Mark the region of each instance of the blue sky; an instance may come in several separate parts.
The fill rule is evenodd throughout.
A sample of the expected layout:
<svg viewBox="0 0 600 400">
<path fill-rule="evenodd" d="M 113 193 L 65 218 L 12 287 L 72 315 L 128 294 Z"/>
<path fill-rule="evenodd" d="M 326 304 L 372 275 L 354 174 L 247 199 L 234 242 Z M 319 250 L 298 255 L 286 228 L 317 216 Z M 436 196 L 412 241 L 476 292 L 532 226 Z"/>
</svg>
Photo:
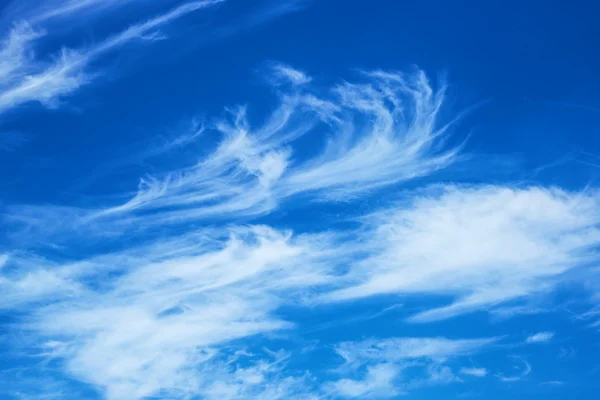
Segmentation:
<svg viewBox="0 0 600 400">
<path fill-rule="evenodd" d="M 497 1 L 234 0 L 14 0 L 1 3 L 0 24 L 0 399 L 506 399 L 593 399 L 600 388 L 600 188 L 600 104 L 598 3 L 590 1 Z"/>
</svg>

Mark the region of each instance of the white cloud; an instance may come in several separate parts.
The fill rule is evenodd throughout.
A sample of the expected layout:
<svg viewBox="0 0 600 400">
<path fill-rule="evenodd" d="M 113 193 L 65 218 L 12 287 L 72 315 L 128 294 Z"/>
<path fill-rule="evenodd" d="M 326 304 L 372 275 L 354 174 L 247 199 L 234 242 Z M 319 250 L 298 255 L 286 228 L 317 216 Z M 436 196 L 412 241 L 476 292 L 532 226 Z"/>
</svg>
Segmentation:
<svg viewBox="0 0 600 400">
<path fill-rule="evenodd" d="M 464 375 L 474 376 L 475 377 L 485 377 L 488 373 L 487 369 L 483 368 L 461 368 L 460 373 Z"/>
<path fill-rule="evenodd" d="M 22 22 L 14 25 L 7 37 L 3 39 L 0 45 L 0 84 L 3 86 L 10 82 L 17 71 L 28 70 L 31 59 L 31 42 L 44 35 L 44 33 L 36 30 L 26 23 Z"/>
<path fill-rule="evenodd" d="M 507 301 L 522 299 L 530 295 L 550 291 L 561 275 L 572 268 L 585 267 L 598 260 L 592 249 L 600 243 L 600 198 L 596 192 L 590 191 L 581 193 L 536 187 L 514 188 L 498 186 L 478 186 L 474 187 L 442 186 L 415 193 L 396 207 L 377 213 L 369 218 L 372 228 L 363 236 L 371 255 L 353 267 L 350 273 L 344 277 L 350 281 L 349 286 L 330 294 L 326 299 L 347 300 L 385 293 L 450 295 L 457 299 L 451 304 L 426 310 L 412 317 L 412 321 L 421 322 L 443 319 L 467 312 L 492 308 Z"/>
<path fill-rule="evenodd" d="M 275 63 L 272 68 L 273 73 L 274 77 L 278 80 L 284 80 L 289 82 L 295 85 L 303 85 L 308 83 L 313 79 L 302 71 L 292 68 L 291 66 L 280 63 Z"/>
<path fill-rule="evenodd" d="M 541 332 L 530 336 L 526 338 L 526 343 L 544 343 L 548 342 L 554 337 L 554 333 L 552 332 Z"/>
<path fill-rule="evenodd" d="M 60 359 L 66 374 L 99 387 L 108 399 L 130 398 L 137 399 L 159 393 L 169 393 L 176 397 L 200 393 L 209 398 L 281 398 L 292 396 L 309 399 L 316 390 L 303 374 L 293 375 L 266 362 L 264 357 L 237 366 L 224 360 L 236 340 L 293 327 L 291 323 L 276 316 L 280 306 L 303 304 L 329 285 L 336 265 L 353 251 L 332 242 L 336 238 L 321 234 L 295 236 L 261 226 L 183 234 L 145 245 L 72 263 L 57 263 L 15 255 L 6 261 L 11 268 L 1 275 L 2 307 L 28 312 L 19 329 L 31 334 L 31 341 L 23 340 L 22 344 L 30 349 L 39 349 L 39 355 L 51 359 Z M 475 354 L 495 342 L 495 338 L 460 340 L 441 338 L 390 338 L 338 344 L 335 352 L 344 357 L 346 370 L 366 368 L 362 378 L 344 377 L 325 386 L 346 396 L 379 397 L 391 392 L 394 371 L 400 372 L 407 362 L 414 362 L 425 377 L 394 386 L 396 393 L 424 386 L 458 381 L 451 370 L 441 363 L 453 358 Z M 250 353 L 243 351 L 231 357 L 250 357 Z"/>
<path fill-rule="evenodd" d="M 19 219 L 29 228 L 40 222 L 49 242 L 61 240 L 65 250 L 77 249 L 89 234 L 107 235 L 143 231 L 134 241 L 120 240 L 120 250 L 79 260 L 51 260 L 18 251 L 0 259 L 0 307 L 16 311 L 25 316 L 18 328 L 32 336 L 30 345 L 46 357 L 60 360 L 64 373 L 98 387 L 110 399 L 138 399 L 164 392 L 177 398 L 200 394 L 208 398 L 311 398 L 307 376 L 288 374 L 281 367 L 283 360 L 266 357 L 243 364 L 234 363 L 238 340 L 292 328 L 294 324 L 277 313 L 283 307 L 356 299 L 384 293 L 444 295 L 454 298 L 450 305 L 428 309 L 412 317 L 413 321 L 426 322 L 476 310 L 506 307 L 503 303 L 550 291 L 563 273 L 597 260 L 591 249 L 600 242 L 598 194 L 592 191 L 577 193 L 537 187 L 471 186 L 441 186 L 410 193 L 393 207 L 360 219 L 364 225 L 355 230 L 303 235 L 264 226 L 219 226 L 191 232 L 190 223 L 209 218 L 236 223 L 236 217 L 267 214 L 285 200 L 300 194 L 317 201 L 346 201 L 387 186 L 432 173 L 454 161 L 458 151 L 439 148 L 448 127 L 436 122 L 445 90 L 434 91 L 421 71 L 414 74 L 366 72 L 357 83 L 344 82 L 318 98 L 308 82 L 281 96 L 281 104 L 262 125 L 251 127 L 243 107 L 232 110 L 232 118 L 212 124 L 224 137 L 215 150 L 195 164 L 143 179 L 136 196 L 114 207 L 100 205 L 92 210 L 63 207 L 12 207 L 10 218 Z M 383 397 L 424 386 L 461 381 L 446 362 L 476 353 L 494 344 L 497 338 L 465 339 L 401 337 L 339 343 L 334 351 L 346 361 L 336 372 L 348 373 L 324 386 L 343 397 Z M 136 38 L 152 35 L 157 27 L 190 10 L 186 8 L 137 26 L 98 45 L 96 52 L 108 51 Z M 296 139 L 309 138 L 323 144 L 322 151 L 307 159 L 295 151 Z M 501 381 L 515 381 L 528 375 L 532 369 L 526 361 L 521 375 L 497 375 Z M 484 376 L 486 369 L 462 368 L 460 375 Z M 404 379 L 405 368 L 418 368 L 419 379 Z M 39 97 L 50 103 L 54 96 Z M 156 236 L 146 236 L 155 227 Z"/>
<path fill-rule="evenodd" d="M 589 327 L 594 328 L 600 327 L 600 305 L 597 305 L 584 312 L 577 314 L 573 315 L 573 319 L 587 322 Z M 594 290 L 593 299 L 596 303 L 600 297 L 600 294 L 597 290 L 596 284 L 589 281 L 585 283 L 592 286 Z M 597 276 L 597 271 L 594 271 L 592 277 Z"/>
<path fill-rule="evenodd" d="M 520 360 L 523 364 L 521 373 L 517 375 L 511 375 L 497 374 L 496 376 L 500 381 L 509 383 L 512 382 L 516 382 L 521 380 L 528 376 L 531 373 L 532 369 L 530 364 L 525 360 Z"/>
<path fill-rule="evenodd" d="M 458 149 L 441 150 L 440 145 L 449 126 L 438 123 L 437 117 L 444 98 L 444 86 L 434 92 L 422 70 L 412 74 L 376 72 L 362 74 L 357 83 L 345 82 L 334 87 L 329 93 L 319 97 L 308 89 L 281 94 L 281 104 L 260 126 L 252 127 L 247 119 L 245 106 L 231 110 L 232 118 L 216 121 L 213 126 L 224 138 L 214 151 L 194 164 L 142 179 L 136 196 L 119 205 L 92 210 L 44 207 L 13 207 L 10 216 L 13 220 L 48 227 L 48 218 L 64 218 L 69 215 L 71 229 L 86 230 L 88 234 L 150 228 L 211 218 L 225 219 L 266 214 L 279 206 L 281 202 L 294 196 L 305 195 L 320 201 L 347 201 L 380 188 L 433 173 L 454 161 Z M 296 153 L 295 145 L 299 138 L 309 139 L 322 147 L 308 158 Z"/>
<path fill-rule="evenodd" d="M 425 386 L 439 385 L 448 384 L 456 382 L 463 382 L 460 378 L 455 375 L 450 367 L 443 365 L 438 365 L 432 364 L 427 367 L 426 371 L 427 373 L 426 378 L 409 385 L 415 388 Z"/>
<path fill-rule="evenodd" d="M 400 337 L 396 338 L 374 339 L 358 342 L 345 342 L 336 346 L 336 352 L 343 358 L 344 364 L 336 370 L 343 375 L 363 370 L 361 379 L 342 378 L 326 385 L 326 388 L 343 397 L 376 398 L 389 398 L 421 387 L 459 382 L 461 381 L 452 371 L 450 367 L 444 364 L 448 360 L 478 353 L 495 342 L 496 338 L 454 340 L 446 338 L 429 338 Z M 408 376 L 403 376 L 403 372 L 410 369 L 417 369 L 420 374 Z"/>
<path fill-rule="evenodd" d="M 375 339 L 358 342 L 348 342 L 342 343 L 336 347 L 336 352 L 346 360 L 346 364 L 352 365 L 356 363 L 362 363 L 366 360 L 378 360 L 388 362 L 398 362 L 402 360 L 419 359 L 424 358 L 439 361 L 443 361 L 449 358 L 472 354 L 494 343 L 497 339 L 493 338 L 456 340 L 444 338 L 390 338 L 382 340 Z"/>
<path fill-rule="evenodd" d="M 26 20 L 33 24 L 39 25 L 57 22 L 58 23 L 63 23 L 62 29 L 65 27 L 64 23 L 76 23 L 81 21 L 72 20 L 77 17 L 84 17 L 87 23 L 94 17 L 102 16 L 105 12 L 111 11 L 123 6 L 143 1 L 144 0 L 24 0 L 7 0 L 2 12 L 13 20 Z"/>
<path fill-rule="evenodd" d="M 258 226 L 232 229 L 229 238 L 214 235 L 210 231 L 184 235 L 138 248 L 73 263 L 40 266 L 40 260 L 10 259 L 14 267 L 0 277 L 0 287 L 3 293 L 1 306 L 29 312 L 20 327 L 36 338 L 27 346 L 40 349 L 41 354 L 62 360 L 66 373 L 100 388 L 108 399 L 138 399 L 165 391 L 181 397 L 195 393 L 220 393 L 229 369 L 219 361 L 226 344 L 241 338 L 291 327 L 289 323 L 275 316 L 273 312 L 283 304 L 301 301 L 307 288 L 323 284 L 328 279 L 324 272 L 329 256 L 326 236 L 292 238 L 288 233 Z M 229 398 L 246 398 L 254 393 L 273 393 L 283 390 L 283 386 L 262 386 L 259 372 L 238 367 L 227 389 L 240 394 Z M 281 381 L 292 386 L 292 378 Z M 218 370 L 222 377 L 214 377 Z"/>
<path fill-rule="evenodd" d="M 40 72 L 34 73 L 30 75 L 24 75 L 22 71 L 15 71 L 15 75 L 19 74 L 23 76 L 16 76 L 20 80 L 15 84 L 8 84 L 0 94 L 0 112 L 31 101 L 36 101 L 47 107 L 56 107 L 59 98 L 76 90 L 83 85 L 89 82 L 90 78 L 82 71 L 87 61 L 87 55 L 73 51 L 63 50 L 62 52 L 52 64 L 46 67 Z M 12 81 L 15 76 L 11 76 Z"/>
<path fill-rule="evenodd" d="M 128 3 L 132 3 L 139 0 L 75 0 L 59 1 L 45 0 L 38 8 L 34 10 L 33 15 L 29 18 L 33 21 L 37 23 L 52 19 L 71 17 L 76 14 L 80 14 L 85 13 L 88 17 L 93 12 L 103 11 L 114 7 L 121 6 Z"/>
<path fill-rule="evenodd" d="M 200 0 L 186 2 L 179 6 L 163 14 L 150 19 L 145 22 L 134 25 L 119 33 L 106 39 L 89 50 L 90 56 L 97 56 L 112 50 L 136 39 L 152 39 L 155 35 L 157 29 L 166 25 L 190 13 L 216 5 L 226 0 Z"/>
<path fill-rule="evenodd" d="M 121 47 L 134 40 L 154 40 L 162 38 L 157 29 L 187 14 L 219 3 L 224 0 L 204 0 L 187 2 L 164 14 L 135 25 L 88 48 L 74 49 L 63 48 L 50 63 L 35 58 L 34 45 L 36 41 L 47 34 L 45 30 L 37 29 L 24 22 L 15 25 L 0 47 L 0 113 L 28 102 L 38 102 L 47 107 L 55 107 L 63 96 L 74 92 L 97 77 L 98 73 L 88 70 L 89 65 L 100 57 Z M 63 8 L 53 10 L 62 14 L 69 9 L 93 5 L 100 2 L 83 2 L 79 1 L 66 3 Z"/>
<path fill-rule="evenodd" d="M 394 384 L 394 380 L 396 380 L 400 371 L 398 366 L 390 364 L 379 364 L 367 367 L 365 375 L 363 379 L 357 380 L 344 378 L 332 383 L 328 389 L 334 392 L 337 396 L 345 398 L 389 398 L 397 396 L 399 393 Z"/>
</svg>

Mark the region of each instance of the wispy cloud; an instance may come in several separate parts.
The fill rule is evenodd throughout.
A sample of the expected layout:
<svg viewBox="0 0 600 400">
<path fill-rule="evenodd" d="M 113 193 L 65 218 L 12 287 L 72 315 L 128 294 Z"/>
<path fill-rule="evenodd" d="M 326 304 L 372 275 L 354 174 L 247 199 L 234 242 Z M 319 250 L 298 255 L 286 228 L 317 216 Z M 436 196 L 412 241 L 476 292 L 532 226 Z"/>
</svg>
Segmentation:
<svg viewBox="0 0 600 400">
<path fill-rule="evenodd" d="M 345 359 L 347 364 L 355 365 L 356 362 L 361 363 L 367 360 L 374 360 L 390 362 L 398 362 L 402 360 L 419 359 L 424 358 L 439 361 L 443 361 L 452 357 L 463 356 L 475 353 L 483 348 L 497 342 L 495 338 L 456 340 L 445 338 L 390 338 L 383 340 L 379 339 L 375 340 L 368 340 L 360 342 L 346 342 L 338 345 L 336 349 L 337 353 Z"/>
<path fill-rule="evenodd" d="M 280 63 L 274 63 L 272 67 L 273 78 L 276 80 L 281 80 L 286 81 L 295 85 L 303 85 L 309 83 L 312 79 L 305 72 L 295 69 L 288 65 Z"/>
<path fill-rule="evenodd" d="M 554 333 L 552 332 L 541 332 L 527 337 L 526 339 L 526 343 L 544 343 L 548 342 L 554 337 Z"/>
<path fill-rule="evenodd" d="M 158 34 L 158 29 L 189 13 L 218 4 L 223 0 L 189 1 L 172 10 L 142 23 L 134 25 L 90 47 L 75 49 L 62 48 L 60 53 L 54 55 L 53 60 L 48 62 L 36 58 L 34 51 L 36 41 L 47 35 L 48 31 L 37 28 L 27 22 L 19 23 L 12 29 L 0 48 L 0 113 L 17 106 L 30 102 L 38 102 L 47 107 L 55 107 L 62 97 L 74 92 L 100 75 L 99 71 L 88 70 L 89 66 L 99 58 L 135 40 L 153 41 L 164 37 Z M 71 2 L 64 6 L 72 7 L 90 5 L 86 2 Z"/>
<path fill-rule="evenodd" d="M 114 254 L 72 263 L 58 264 L 16 257 L 6 258 L 0 283 L 3 294 L 1 308 L 29 309 L 29 316 L 22 322 L 21 329 L 36 339 L 30 344 L 46 357 L 62 359 L 67 374 L 100 387 L 108 399 L 126 398 L 137 399 L 167 391 L 182 397 L 196 392 L 211 393 L 210 377 L 204 378 L 198 371 L 212 369 L 219 359 L 223 345 L 234 340 L 293 326 L 272 313 L 289 299 L 301 300 L 305 289 L 323 283 L 326 278 L 320 265 L 331 256 L 323 245 L 325 237 L 300 237 L 292 239 L 288 233 L 258 226 L 233 229 L 228 240 L 205 231 Z"/>
<path fill-rule="evenodd" d="M 566 384 L 566 382 L 558 380 L 554 380 L 552 381 L 548 381 L 542 382 L 539 384 L 546 386 L 562 386 Z"/>
<path fill-rule="evenodd" d="M 522 362 L 522 368 L 521 372 L 517 375 L 511 375 L 497 374 L 496 376 L 500 381 L 509 383 L 512 382 L 516 382 L 521 380 L 527 377 L 531 373 L 532 369 L 531 365 L 525 360 L 519 359 L 521 358 L 515 357 Z"/>
<path fill-rule="evenodd" d="M 397 396 L 402 393 L 396 387 L 395 379 L 396 381 L 401 370 L 398 366 L 390 364 L 380 364 L 367 367 L 363 379 L 352 379 L 344 378 L 330 384 L 329 388 L 337 397 L 348 398 L 362 398 L 366 399 L 379 398 L 389 398 Z"/>
<path fill-rule="evenodd" d="M 429 322 L 479 310 L 525 310 L 519 300 L 550 292 L 565 273 L 598 262 L 594 248 L 600 243 L 600 197 L 596 191 L 571 192 L 553 188 L 491 185 L 468 186 L 441 185 L 404 193 L 382 209 L 354 219 L 354 227 L 307 234 L 261 225 L 241 225 L 241 219 L 268 214 L 290 199 L 299 197 L 310 202 L 349 202 L 393 185 L 433 174 L 457 160 L 459 149 L 445 144 L 451 125 L 438 122 L 446 86 L 434 89 L 423 72 L 363 72 L 353 81 L 343 81 L 324 91 L 305 73 L 279 63 L 276 75 L 292 84 L 276 86 L 280 104 L 258 127 L 249 122 L 245 106 L 229 109 L 229 117 L 208 122 L 166 147 L 176 149 L 211 131 L 222 135 L 218 145 L 192 165 L 175 165 L 161 173 L 143 178 L 133 196 L 118 204 L 82 208 L 66 205 L 8 207 L 7 228 L 26 233 L 36 246 L 22 245 L 0 257 L 0 308 L 16 313 L 21 348 L 50 365 L 54 372 L 91 384 L 109 399 L 136 399 L 160 395 L 183 398 L 200 395 L 207 399 L 357 397 L 390 397 L 425 386 L 460 382 L 463 375 L 486 376 L 487 369 L 456 366 L 450 362 L 494 347 L 499 338 L 392 337 L 345 341 L 333 346 L 342 363 L 328 373 L 338 375 L 315 383 L 310 373 L 286 370 L 286 356 L 240 342 L 295 328 L 295 319 L 281 310 L 357 300 L 380 294 L 427 295 L 450 299 L 448 305 L 423 307 L 410 321 Z M 139 38 L 154 38 L 158 28 L 178 17 L 214 2 L 195 2 L 130 28 L 77 55 L 84 67 L 88 60 Z M 101 246 L 82 252 L 90 242 L 108 237 L 120 237 L 109 251 Z M 496 374 L 499 380 L 509 382 L 525 378 L 532 369 L 524 360 L 519 375 Z M 314 154 L 301 153 L 301 138 L 322 145 Z"/>
<path fill-rule="evenodd" d="M 123 204 L 91 210 L 71 209 L 72 229 L 88 229 L 88 234 L 100 232 L 108 223 L 110 230 L 145 229 L 153 226 L 184 223 L 211 218 L 229 218 L 261 215 L 276 209 L 284 200 L 301 195 L 320 201 L 347 201 L 381 188 L 430 174 L 452 163 L 457 156 L 457 148 L 441 149 L 450 125 L 437 122 L 437 117 L 444 98 L 444 86 L 435 92 L 422 70 L 411 74 L 375 71 L 362 73 L 356 83 L 345 82 L 336 85 L 324 96 L 319 97 L 310 87 L 280 94 L 280 106 L 266 118 L 265 124 L 253 127 L 248 123 L 245 106 L 231 109 L 231 118 L 213 122 L 212 127 L 224 138 L 213 152 L 196 163 L 142 179 L 136 195 Z M 41 214 L 46 218 L 55 212 L 64 213 L 70 209 L 24 207 L 13 209 L 11 219 L 34 223 Z M 295 144 L 301 138 L 309 138 L 322 147 L 314 156 L 306 158 L 294 152 Z M 123 37 L 136 37 L 149 29 L 145 27 Z M 120 36 L 110 42 L 121 42 Z M 48 226 L 42 219 L 38 224 Z"/>
<path fill-rule="evenodd" d="M 488 373 L 487 369 L 483 368 L 461 368 L 460 373 L 464 375 L 474 376 L 475 377 L 485 377 Z"/>
<path fill-rule="evenodd" d="M 58 1 L 50 0 L 43 3 L 38 7 L 33 7 L 33 12 L 29 19 L 33 22 L 38 23 L 52 19 L 56 19 L 70 17 L 83 13 L 90 14 L 90 11 L 96 13 L 114 8 L 129 3 L 133 3 L 141 0 L 76 0 Z"/>
<path fill-rule="evenodd" d="M 524 299 L 531 295 L 550 291 L 560 275 L 572 268 L 589 266 L 598 260 L 593 248 L 600 243 L 600 197 L 597 192 L 572 193 L 560 190 L 536 187 L 516 188 L 493 186 L 468 187 L 442 186 L 416 193 L 406 203 L 369 217 L 373 227 L 364 237 L 372 250 L 372 255 L 356 265 L 347 277 L 354 280 L 354 284 L 331 294 L 329 299 L 338 300 L 353 299 L 383 293 L 455 295 L 456 300 L 449 305 L 425 310 L 410 319 L 416 323 L 443 319 L 471 311 L 489 309 L 511 300 Z"/>
<path fill-rule="evenodd" d="M 342 378 L 325 385 L 338 396 L 348 398 L 391 398 L 414 389 L 427 386 L 451 383 L 461 381 L 444 362 L 454 358 L 474 354 L 481 351 L 495 342 L 496 338 L 457 340 L 442 338 L 388 338 L 386 339 L 376 339 L 359 342 L 348 342 L 342 343 L 336 347 L 336 351 L 344 360 L 343 366 L 339 368 L 339 372 L 358 371 L 361 377 L 357 379 Z M 422 373 L 416 378 L 403 376 L 403 372 L 410 369 L 418 369 Z"/>
<path fill-rule="evenodd" d="M 93 18 L 126 5 L 130 5 L 144 0 L 25 0 L 21 1 L 17 0 L 8 0 L 2 9 L 3 14 L 12 20 L 26 20 L 33 24 L 37 25 L 55 22 L 69 23 L 73 22 L 73 18 L 85 16 L 88 21 Z"/>
</svg>

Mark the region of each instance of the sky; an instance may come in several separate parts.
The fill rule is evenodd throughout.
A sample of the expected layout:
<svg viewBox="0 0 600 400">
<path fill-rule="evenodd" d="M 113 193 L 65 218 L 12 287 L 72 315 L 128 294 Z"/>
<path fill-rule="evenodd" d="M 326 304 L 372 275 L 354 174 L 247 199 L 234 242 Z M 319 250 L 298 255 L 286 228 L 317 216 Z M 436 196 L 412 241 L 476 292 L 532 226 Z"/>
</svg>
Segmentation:
<svg viewBox="0 0 600 400">
<path fill-rule="evenodd" d="M 0 2 L 0 399 L 187 400 L 256 399 L 595 399 L 600 388 L 600 62 L 598 48 L 600 4 L 594 1 L 270 0 L 15 0 Z"/>
</svg>

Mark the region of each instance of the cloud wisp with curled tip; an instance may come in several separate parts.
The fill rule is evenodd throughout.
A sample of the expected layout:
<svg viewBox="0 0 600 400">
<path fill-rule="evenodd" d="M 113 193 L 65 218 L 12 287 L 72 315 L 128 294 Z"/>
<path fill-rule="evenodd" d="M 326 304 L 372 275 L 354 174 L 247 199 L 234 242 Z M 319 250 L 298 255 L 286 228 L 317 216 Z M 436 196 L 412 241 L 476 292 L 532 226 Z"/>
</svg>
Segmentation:
<svg viewBox="0 0 600 400">
<path fill-rule="evenodd" d="M 496 377 L 502 382 L 510 383 L 520 381 L 524 379 L 531 373 L 532 369 L 531 365 L 528 361 L 516 358 L 523 363 L 521 372 L 517 375 L 511 375 L 497 374 Z M 516 365 L 515 368 L 519 368 Z"/>
<path fill-rule="evenodd" d="M 213 152 L 193 164 L 141 179 L 137 195 L 122 204 L 98 209 L 15 207 L 8 217 L 16 221 L 35 222 L 41 217 L 47 218 L 56 215 L 70 215 L 73 225 L 92 234 L 106 225 L 111 230 L 140 229 L 212 219 L 226 219 L 264 215 L 276 209 L 287 199 L 298 197 L 319 201 L 348 201 L 382 188 L 431 174 L 451 164 L 457 156 L 458 148 L 441 148 L 450 127 L 437 119 L 444 99 L 445 85 L 434 91 L 423 71 L 411 73 L 390 73 L 376 71 L 361 73 L 355 82 L 347 81 L 334 85 L 322 96 L 308 85 L 279 92 L 280 105 L 259 126 L 250 126 L 245 106 L 232 109 L 230 118 L 215 121 L 211 126 L 223 137 Z M 295 145 L 300 139 L 313 141 L 315 149 L 310 156 L 297 151 Z M 297 81 L 304 73 L 280 66 Z M 39 225 L 49 225 L 43 218 Z"/>
<path fill-rule="evenodd" d="M 273 78 L 277 80 L 286 81 L 294 85 L 302 85 L 307 84 L 311 82 L 312 78 L 302 71 L 292 68 L 291 66 L 280 63 L 273 63 L 272 67 L 272 74 Z"/>
</svg>

